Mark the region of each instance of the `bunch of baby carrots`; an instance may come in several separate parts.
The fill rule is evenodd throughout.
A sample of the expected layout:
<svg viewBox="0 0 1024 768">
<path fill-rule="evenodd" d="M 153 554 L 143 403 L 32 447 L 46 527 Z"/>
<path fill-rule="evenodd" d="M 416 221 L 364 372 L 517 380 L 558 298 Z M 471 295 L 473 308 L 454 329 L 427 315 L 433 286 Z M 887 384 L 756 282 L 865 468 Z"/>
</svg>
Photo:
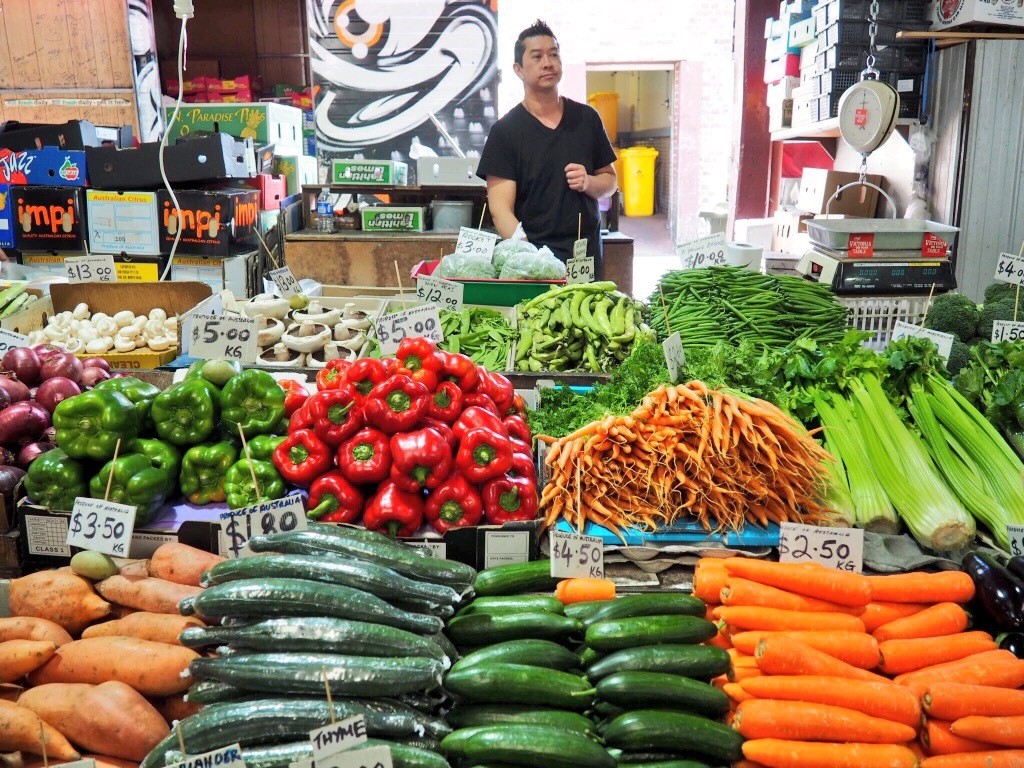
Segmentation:
<svg viewBox="0 0 1024 768">
<path fill-rule="evenodd" d="M 959 571 L 870 576 L 831 570 L 815 564 L 776 563 L 737 557 L 725 559 L 705 558 L 697 563 L 693 593 L 709 604 L 709 617 L 719 623 L 720 633 L 712 642 L 727 649 L 734 660 L 731 673 L 714 681 L 733 701 L 731 723 L 746 738 L 742 768 L 1018 768 L 1024 765 L 1024 690 L 1024 662 L 999 649 L 989 633 L 968 630 L 969 617 L 961 606 L 974 596 L 971 578 Z"/>
</svg>

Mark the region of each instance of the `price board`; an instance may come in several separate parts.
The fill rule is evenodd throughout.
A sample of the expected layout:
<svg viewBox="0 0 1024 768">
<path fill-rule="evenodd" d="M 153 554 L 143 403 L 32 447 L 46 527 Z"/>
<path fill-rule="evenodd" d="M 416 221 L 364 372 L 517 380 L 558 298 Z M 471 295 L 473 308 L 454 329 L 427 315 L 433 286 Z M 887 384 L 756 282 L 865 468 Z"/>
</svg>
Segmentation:
<svg viewBox="0 0 1024 768">
<path fill-rule="evenodd" d="M 337 753 L 349 750 L 367 741 L 367 731 L 365 717 L 361 715 L 357 715 L 309 731 L 309 737 L 313 747 L 313 759 L 318 762 Z"/>
<path fill-rule="evenodd" d="M 725 265 L 726 261 L 725 254 L 726 239 L 724 233 L 715 233 L 690 242 L 682 246 L 680 253 L 680 258 L 683 269 L 694 269 Z"/>
<path fill-rule="evenodd" d="M 910 324 L 903 321 L 896 321 L 893 326 L 892 341 L 907 337 L 925 338 L 934 342 L 938 348 L 939 353 L 944 359 L 948 359 L 954 339 L 954 335 L 933 330 Z"/>
<path fill-rule="evenodd" d="M 1011 551 L 1014 556 L 1019 556 L 1024 555 L 1024 526 L 1014 525 L 1008 525 L 1007 529 L 1010 540 L 1010 545 Z"/>
<path fill-rule="evenodd" d="M 1001 253 L 997 260 L 996 269 L 994 279 L 1000 282 L 1013 283 L 1019 285 L 1024 284 L 1024 258 L 1008 253 Z"/>
<path fill-rule="evenodd" d="M 67 546 L 100 552 L 111 556 L 128 557 L 135 522 L 136 507 L 103 500 L 83 497 L 76 497 L 68 527 Z"/>
<path fill-rule="evenodd" d="M 21 347 L 28 346 L 28 340 L 27 336 L 5 329 L 0 328 L 0 358 L 10 349 Z"/>
<path fill-rule="evenodd" d="M 591 257 L 585 256 L 581 258 L 573 257 L 566 262 L 567 280 L 567 284 L 583 284 L 593 282 L 595 277 L 595 260 Z"/>
<path fill-rule="evenodd" d="M 298 280 L 294 275 L 290 267 L 285 266 L 269 272 L 269 276 L 275 284 L 281 296 L 285 298 L 302 294 L 302 290 Z"/>
<path fill-rule="evenodd" d="M 408 337 L 422 337 L 437 342 L 444 341 L 438 306 L 434 304 L 427 304 L 379 317 L 375 323 L 376 336 L 381 347 L 381 352 L 385 355 L 394 354 L 402 340 Z"/>
<path fill-rule="evenodd" d="M 497 234 L 467 227 L 461 227 L 456 244 L 455 253 L 462 255 L 470 255 L 490 259 L 493 254 L 494 248 L 499 238 Z"/>
<path fill-rule="evenodd" d="M 1006 341 L 1013 342 L 1024 339 L 1024 322 L 1020 321 L 1009 321 L 997 320 L 993 322 L 993 328 L 991 336 L 991 342 L 996 343 Z"/>
<path fill-rule="evenodd" d="M 675 332 L 664 340 L 662 344 L 667 368 L 672 381 L 678 383 L 680 372 L 685 368 L 686 358 L 679 332 Z"/>
<path fill-rule="evenodd" d="M 460 282 L 429 276 L 419 276 L 415 279 L 417 284 L 416 296 L 421 301 L 436 305 L 441 309 L 452 311 L 458 311 L 463 307 L 464 285 Z"/>
<path fill-rule="evenodd" d="M 103 255 L 91 254 L 86 256 L 66 257 L 64 263 L 69 283 L 102 282 L 117 282 L 117 275 L 112 255 Z"/>
<path fill-rule="evenodd" d="M 240 745 L 236 743 L 226 747 L 196 755 L 183 755 L 183 760 L 167 764 L 166 768 L 246 768 Z"/>
<path fill-rule="evenodd" d="M 208 360 L 220 358 L 246 363 L 253 363 L 257 360 L 258 350 L 258 320 L 251 316 L 198 314 L 192 316 L 189 356 Z"/>
<path fill-rule="evenodd" d="M 780 562 L 800 563 L 813 562 L 838 570 L 861 573 L 863 565 L 863 550 L 864 538 L 862 529 L 854 528 L 832 528 L 789 523 L 781 523 L 780 528 L 780 542 L 779 546 Z"/>
<path fill-rule="evenodd" d="M 556 578 L 604 578 L 604 542 L 598 537 L 567 533 L 560 531 L 551 531 L 551 575 Z"/>
<path fill-rule="evenodd" d="M 254 536 L 308 529 L 306 514 L 301 498 L 297 496 L 291 496 L 281 499 L 261 502 L 257 504 L 221 513 L 220 550 L 227 557 L 239 558 L 249 556 L 253 553 L 248 546 L 248 541 Z"/>
</svg>

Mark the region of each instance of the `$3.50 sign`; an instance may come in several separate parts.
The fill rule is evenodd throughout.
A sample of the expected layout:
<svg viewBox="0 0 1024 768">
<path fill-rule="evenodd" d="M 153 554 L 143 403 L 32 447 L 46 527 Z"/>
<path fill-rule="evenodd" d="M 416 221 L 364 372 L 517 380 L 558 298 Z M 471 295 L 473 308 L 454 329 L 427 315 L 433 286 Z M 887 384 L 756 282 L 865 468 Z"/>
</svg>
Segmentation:
<svg viewBox="0 0 1024 768">
<path fill-rule="evenodd" d="M 104 553 L 111 556 L 128 557 L 135 523 L 136 507 L 98 499 L 79 497 L 74 502 L 68 530 L 67 545 Z"/>
</svg>

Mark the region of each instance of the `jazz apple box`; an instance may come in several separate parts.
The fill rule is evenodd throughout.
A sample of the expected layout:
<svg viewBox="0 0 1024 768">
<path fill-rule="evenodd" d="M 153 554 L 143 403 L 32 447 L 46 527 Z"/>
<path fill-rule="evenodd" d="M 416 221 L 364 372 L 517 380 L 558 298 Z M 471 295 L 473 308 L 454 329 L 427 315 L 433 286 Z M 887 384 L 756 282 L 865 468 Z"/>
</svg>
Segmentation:
<svg viewBox="0 0 1024 768">
<path fill-rule="evenodd" d="M 158 190 L 158 224 L 161 253 L 170 253 L 176 234 L 180 228 L 181 235 L 176 254 L 187 255 L 225 257 L 253 249 L 255 241 L 255 227 L 259 219 L 260 203 L 258 190 L 220 189 L 216 190 L 174 190 L 180 208 L 175 208 L 166 190 Z"/>
</svg>

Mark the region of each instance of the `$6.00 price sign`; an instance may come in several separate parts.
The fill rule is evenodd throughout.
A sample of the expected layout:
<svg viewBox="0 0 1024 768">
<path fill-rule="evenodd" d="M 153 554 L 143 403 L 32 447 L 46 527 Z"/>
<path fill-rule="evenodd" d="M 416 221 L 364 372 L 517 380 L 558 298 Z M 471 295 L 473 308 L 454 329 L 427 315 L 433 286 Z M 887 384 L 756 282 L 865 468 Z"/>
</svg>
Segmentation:
<svg viewBox="0 0 1024 768">
<path fill-rule="evenodd" d="M 209 359 L 223 358 L 250 363 L 255 362 L 258 354 L 258 320 L 252 317 L 202 314 L 192 316 L 192 336 L 188 354 L 194 358 Z"/>
<path fill-rule="evenodd" d="M 574 534 L 557 531 L 551 531 L 551 576 L 558 578 L 604 578 L 603 541 L 598 537 Z"/>
<path fill-rule="evenodd" d="M 861 573 L 863 560 L 863 530 L 854 528 L 832 528 L 789 523 L 781 523 L 780 528 L 779 561 L 792 563 L 813 562 L 838 570 Z"/>
<path fill-rule="evenodd" d="M 255 505 L 221 513 L 220 549 L 225 556 L 233 558 L 247 557 L 253 554 L 248 546 L 248 542 L 254 535 L 265 535 L 308 529 L 306 514 L 300 496 L 290 496 L 285 498 L 261 502 Z"/>
<path fill-rule="evenodd" d="M 67 545 L 104 553 L 111 556 L 128 557 L 135 523 L 136 507 L 97 499 L 78 497 L 74 503 L 68 529 Z"/>
<path fill-rule="evenodd" d="M 410 337 L 423 337 L 435 342 L 440 342 L 444 340 L 437 304 L 428 304 L 382 316 L 375 322 L 375 329 L 382 353 L 386 355 L 394 353 L 403 339 Z"/>
<path fill-rule="evenodd" d="M 566 262 L 567 284 L 584 284 L 593 282 L 595 274 L 595 262 L 593 258 L 585 256 L 581 257 L 575 257 L 571 258 Z"/>
</svg>

